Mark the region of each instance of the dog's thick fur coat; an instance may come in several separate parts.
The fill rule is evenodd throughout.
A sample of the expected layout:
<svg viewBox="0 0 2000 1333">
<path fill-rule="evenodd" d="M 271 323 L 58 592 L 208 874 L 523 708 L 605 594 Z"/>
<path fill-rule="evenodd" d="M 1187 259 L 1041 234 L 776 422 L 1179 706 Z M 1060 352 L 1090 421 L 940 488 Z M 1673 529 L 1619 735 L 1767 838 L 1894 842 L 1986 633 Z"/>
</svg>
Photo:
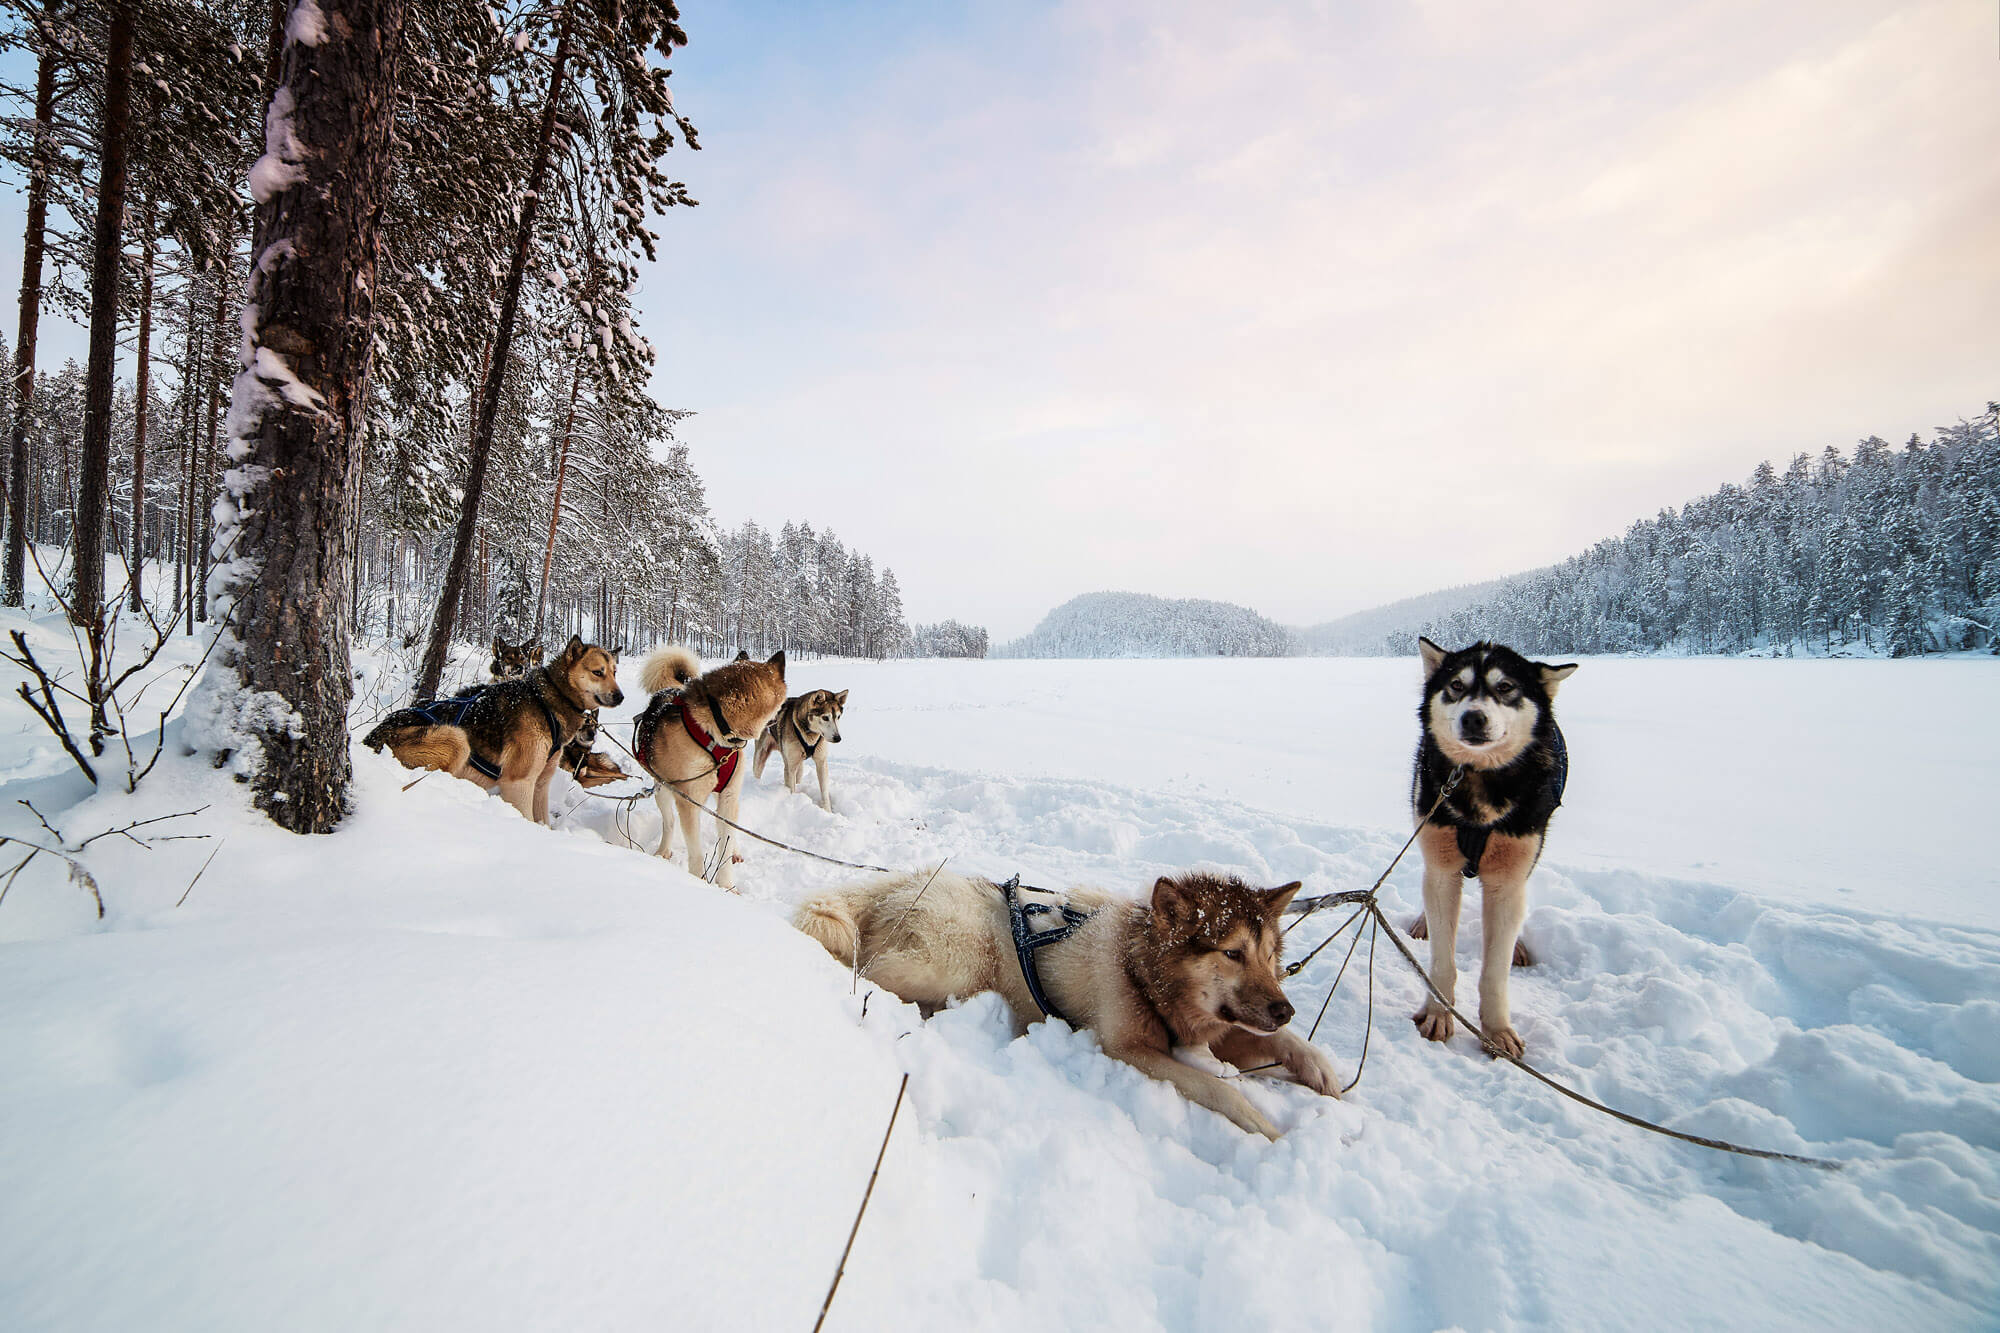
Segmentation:
<svg viewBox="0 0 2000 1333">
<path fill-rule="evenodd" d="M 704 869 L 699 828 L 699 809 L 714 795 L 716 814 L 735 823 L 740 817 L 740 799 L 749 764 L 738 761 L 727 785 L 718 790 L 720 764 L 688 733 L 674 707 L 691 709 L 697 725 L 722 748 L 740 752 L 750 747 L 785 701 L 785 653 L 781 650 L 763 664 L 742 658 L 702 674 L 698 655 L 683 646 L 671 645 L 653 651 L 640 666 L 640 685 L 653 696 L 635 725 L 634 751 L 656 782 L 655 799 L 663 819 L 658 855 L 670 858 L 673 824 L 677 817 L 684 836 L 689 872 L 700 878 Z M 718 886 L 733 889 L 734 831 L 718 823 Z"/>
<path fill-rule="evenodd" d="M 591 709 L 621 704 L 624 696 L 616 680 L 617 657 L 608 650 L 573 637 L 552 663 L 531 668 L 521 679 L 500 681 L 485 687 L 457 724 L 434 724 L 424 714 L 406 709 L 391 714 L 364 737 L 364 744 L 378 751 L 386 746 L 404 766 L 445 772 L 499 793 L 524 816 L 545 824 L 548 814 L 548 788 L 561 762 L 563 748 L 575 739 Z M 475 753 L 499 765 L 497 780 L 474 768 L 471 761 Z"/>
<path fill-rule="evenodd" d="M 1559 752 L 1552 706 L 1557 688 L 1577 667 L 1532 662 L 1507 647 L 1481 642 L 1452 653 L 1422 638 L 1418 640 L 1425 674 L 1413 787 L 1414 812 L 1420 820 L 1436 801 L 1454 766 L 1464 765 L 1464 775 L 1417 838 L 1424 858 L 1424 930 L 1412 932 L 1431 941 L 1431 977 L 1448 1004 L 1456 1004 L 1456 935 L 1469 848 L 1477 857 L 1476 872 L 1482 887 L 1482 962 L 1479 982 L 1481 1039 L 1490 1049 L 1519 1058 L 1525 1047 L 1511 1020 L 1508 986 L 1510 965 L 1529 961 L 1516 950 L 1526 910 L 1526 883 L 1542 851 L 1550 819 L 1559 801 L 1554 781 Z M 1414 1020 L 1429 1040 L 1446 1041 L 1456 1026 L 1447 1009 L 1430 998 Z"/>
<path fill-rule="evenodd" d="M 788 699 L 756 742 L 754 775 L 761 779 L 767 761 L 774 751 L 782 757 L 786 790 L 797 792 L 807 757 L 815 764 L 822 809 L 831 811 L 828 744 L 841 742 L 840 725 L 849 691 L 815 690 Z"/>
<path fill-rule="evenodd" d="M 1190 873 L 1156 881 L 1150 901 L 1134 901 L 1089 888 L 1072 889 L 1062 898 L 1092 915 L 1072 936 L 1038 949 L 1036 965 L 1045 993 L 1072 1022 L 1096 1032 L 1106 1053 L 1178 1088 L 1185 1096 L 1245 1129 L 1275 1139 L 1278 1132 L 1234 1084 L 1174 1058 L 1175 1047 L 1205 1047 L 1242 1070 L 1276 1063 L 1298 1082 L 1325 1095 L 1338 1095 L 1338 1074 L 1325 1054 L 1285 1026 L 1293 1014 L 1276 973 L 1282 944 L 1279 917 L 1300 885 L 1258 891 L 1233 878 Z M 817 896 L 800 906 L 794 923 L 848 967 L 928 1012 L 951 999 L 989 990 L 1002 995 L 1020 1030 L 1042 1017 L 1016 957 L 1006 893 L 990 880 L 947 873 L 889 876 Z M 1044 902 L 1057 895 L 1023 889 Z"/>
</svg>

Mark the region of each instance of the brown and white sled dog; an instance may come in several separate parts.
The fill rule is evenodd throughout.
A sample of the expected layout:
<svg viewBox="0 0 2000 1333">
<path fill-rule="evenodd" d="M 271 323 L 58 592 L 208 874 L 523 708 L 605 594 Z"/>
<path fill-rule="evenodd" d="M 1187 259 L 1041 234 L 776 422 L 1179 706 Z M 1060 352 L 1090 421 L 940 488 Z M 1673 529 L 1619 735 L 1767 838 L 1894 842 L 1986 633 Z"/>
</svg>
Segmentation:
<svg viewBox="0 0 2000 1333">
<path fill-rule="evenodd" d="M 684 836 L 689 871 L 700 878 L 704 868 L 698 817 L 700 808 L 714 795 L 716 815 L 733 822 L 739 820 L 740 796 L 747 777 L 744 754 L 785 701 L 785 653 L 781 650 L 765 663 L 739 659 L 701 675 L 698 655 L 676 644 L 656 650 L 641 663 L 640 684 L 653 696 L 635 723 L 633 753 L 657 785 L 654 797 L 663 817 L 658 855 L 670 857 L 673 820 L 678 817 Z M 718 824 L 718 886 L 733 889 L 734 838 L 729 826 Z M 676 798 L 676 789 L 689 799 Z"/>
<path fill-rule="evenodd" d="M 595 748 L 599 730 L 598 712 L 594 709 L 588 712 L 576 736 L 563 749 L 561 766 L 581 787 L 588 789 L 624 780 L 630 777 L 612 756 Z"/>
<path fill-rule="evenodd" d="M 617 658 L 610 650 L 573 638 L 551 663 L 530 668 L 522 678 L 497 682 L 450 699 L 434 700 L 390 714 L 364 738 L 364 744 L 378 751 L 386 745 L 404 766 L 442 771 L 494 790 L 530 820 L 547 822 L 549 785 L 562 760 L 563 749 L 575 739 L 590 712 L 601 706 L 618 706 L 624 697 L 616 678 Z"/>
<path fill-rule="evenodd" d="M 1561 801 L 1568 774 L 1567 748 L 1552 712 L 1556 689 L 1577 667 L 1532 662 L 1507 647 L 1481 642 L 1452 653 L 1419 638 L 1425 678 L 1413 788 L 1414 811 L 1419 820 L 1437 801 L 1454 768 L 1463 766 L 1463 776 L 1418 836 L 1424 859 L 1424 929 L 1411 932 L 1431 939 L 1431 976 L 1447 1003 L 1456 1004 L 1456 934 L 1461 904 L 1461 879 L 1479 878 L 1482 889 L 1482 962 L 1479 982 L 1481 1039 L 1490 1049 L 1519 1058 L 1525 1048 L 1511 1021 L 1508 991 L 1509 966 L 1531 961 L 1516 949 L 1526 909 L 1526 884 L 1543 848 L 1550 819 Z M 1454 1019 L 1432 998 L 1414 1018 L 1425 1038 L 1444 1042 L 1454 1033 Z"/>
<path fill-rule="evenodd" d="M 818 689 L 788 699 L 757 741 L 754 760 L 755 774 L 760 780 L 768 759 L 775 750 L 782 757 L 786 790 L 796 792 L 799 788 L 805 760 L 811 759 L 815 765 L 822 808 L 831 812 L 829 768 L 825 744 L 841 742 L 840 725 L 848 692 Z"/>
<path fill-rule="evenodd" d="M 1050 1013 L 1097 1034 L 1105 1052 L 1164 1082 L 1247 1131 L 1275 1139 L 1278 1132 L 1232 1083 L 1174 1058 L 1175 1047 L 1204 1047 L 1240 1069 L 1279 1064 L 1298 1082 L 1325 1095 L 1338 1096 L 1337 1072 L 1325 1054 L 1286 1027 L 1294 1012 L 1279 983 L 1280 916 L 1300 885 L 1259 891 L 1236 879 L 1195 872 L 1157 880 L 1149 901 L 1130 900 L 1090 888 L 1054 891 L 1004 886 L 982 878 L 920 873 L 883 878 L 814 897 L 799 907 L 794 923 L 843 962 L 898 996 L 931 1011 L 951 999 L 991 990 L 1006 999 L 1019 1031 Z M 1046 933 L 1051 941 L 1017 950 L 1013 923 L 1019 915 L 1030 938 Z"/>
</svg>

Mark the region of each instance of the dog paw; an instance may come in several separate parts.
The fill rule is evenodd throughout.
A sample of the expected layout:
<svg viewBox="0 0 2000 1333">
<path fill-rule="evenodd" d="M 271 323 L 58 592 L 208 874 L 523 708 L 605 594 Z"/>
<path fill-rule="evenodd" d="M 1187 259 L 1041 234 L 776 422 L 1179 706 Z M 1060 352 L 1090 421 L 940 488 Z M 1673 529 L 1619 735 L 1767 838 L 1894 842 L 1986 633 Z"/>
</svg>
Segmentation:
<svg viewBox="0 0 2000 1333">
<path fill-rule="evenodd" d="M 1519 1059 L 1523 1057 L 1525 1048 L 1522 1039 L 1512 1025 L 1483 1027 L 1481 1035 L 1482 1046 L 1491 1054 Z"/>
<path fill-rule="evenodd" d="M 1429 938 L 1427 917 L 1421 915 L 1410 924 L 1406 933 L 1413 939 L 1423 940 Z"/>
<path fill-rule="evenodd" d="M 1523 941 L 1517 940 L 1513 951 L 1512 966 L 1516 968 L 1523 968 L 1535 966 L 1536 960 Z"/>
<path fill-rule="evenodd" d="M 1290 1071 L 1301 1085 L 1324 1096 L 1339 1097 L 1341 1082 L 1338 1072 L 1332 1061 L 1318 1047 L 1308 1046 L 1287 1065 Z"/>
<path fill-rule="evenodd" d="M 1439 1042 L 1447 1041 L 1454 1034 L 1455 1022 L 1449 1013 L 1428 1003 L 1413 1019 L 1423 1037 L 1429 1040 Z"/>
</svg>

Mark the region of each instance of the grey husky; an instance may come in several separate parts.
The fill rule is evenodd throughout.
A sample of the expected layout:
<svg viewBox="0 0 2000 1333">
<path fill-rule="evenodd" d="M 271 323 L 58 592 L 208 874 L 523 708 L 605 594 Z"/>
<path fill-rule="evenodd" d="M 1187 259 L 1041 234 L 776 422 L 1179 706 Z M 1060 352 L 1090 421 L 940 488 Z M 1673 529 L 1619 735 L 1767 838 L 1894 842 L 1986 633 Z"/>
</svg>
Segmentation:
<svg viewBox="0 0 2000 1333">
<path fill-rule="evenodd" d="M 787 791 L 798 791 L 805 761 L 811 758 L 817 772 L 821 808 L 831 812 L 829 768 L 825 744 L 841 742 L 840 724 L 849 691 L 834 692 L 820 688 L 788 699 L 757 740 L 754 758 L 754 775 L 760 779 L 768 759 L 774 751 L 782 756 Z"/>
</svg>

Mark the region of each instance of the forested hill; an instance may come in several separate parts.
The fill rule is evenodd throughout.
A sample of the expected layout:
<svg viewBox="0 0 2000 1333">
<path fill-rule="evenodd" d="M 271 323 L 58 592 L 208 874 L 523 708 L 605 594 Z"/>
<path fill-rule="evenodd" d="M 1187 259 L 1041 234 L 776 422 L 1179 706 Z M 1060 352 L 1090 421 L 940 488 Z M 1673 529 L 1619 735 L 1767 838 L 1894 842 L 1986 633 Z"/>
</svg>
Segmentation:
<svg viewBox="0 0 2000 1333">
<path fill-rule="evenodd" d="M 1264 657 L 1286 655 L 1297 650 L 1292 632 L 1247 608 L 1224 602 L 1193 599 L 1167 599 L 1139 593 L 1106 591 L 1078 596 L 1051 611 L 1030 634 L 998 649 L 995 656 L 1034 658 L 1151 658 L 1209 656 Z"/>
<path fill-rule="evenodd" d="M 1510 582 L 1530 575 L 1519 575 L 1509 578 L 1453 587 L 1404 599 L 1297 630 L 1301 647 L 1306 653 L 1316 655 L 1376 655 L 1382 652 L 1384 643 L 1413 624 L 1429 622 L 1487 602 L 1500 595 Z"/>
<path fill-rule="evenodd" d="M 1937 429 L 1928 442 L 1915 435 L 1899 450 L 1871 435 L 1848 457 L 1830 445 L 1816 459 L 1800 452 L 1781 473 L 1766 461 L 1743 486 L 1733 484 L 1661 514 L 1550 568 L 1498 581 L 1466 604 L 1441 609 L 1421 599 L 1393 606 L 1308 631 L 1312 650 L 1386 654 L 1413 653 L 1419 633 L 1449 645 L 1488 637 L 1541 655 L 1609 652 L 1917 654 L 2000 645 L 2000 405 L 1990 404 L 1980 417 Z M 1366 619 L 1368 632 L 1331 641 L 1325 631 Z"/>
</svg>

